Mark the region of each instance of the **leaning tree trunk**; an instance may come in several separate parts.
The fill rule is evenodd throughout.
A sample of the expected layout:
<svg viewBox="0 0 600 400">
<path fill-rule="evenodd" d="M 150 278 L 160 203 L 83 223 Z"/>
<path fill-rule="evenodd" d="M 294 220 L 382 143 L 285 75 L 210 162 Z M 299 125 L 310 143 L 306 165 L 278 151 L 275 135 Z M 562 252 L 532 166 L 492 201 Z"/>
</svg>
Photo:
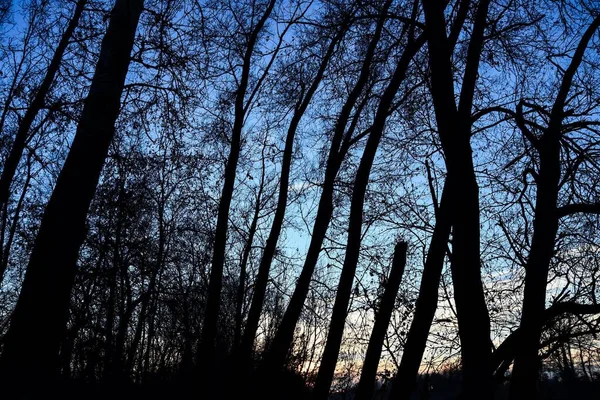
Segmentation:
<svg viewBox="0 0 600 400">
<path fill-rule="evenodd" d="M 437 308 L 439 284 L 442 272 L 451 227 L 450 223 L 448 186 L 446 182 L 443 190 L 439 208 L 436 213 L 436 221 L 423 271 L 419 293 L 416 303 L 414 316 L 407 337 L 399 368 L 395 377 L 390 396 L 394 400 L 408 400 L 413 392 L 433 319 Z"/>
<path fill-rule="evenodd" d="M 18 301 L 12 316 L 10 327 L 4 339 L 4 351 L 0 360 L 0 372 L 5 381 L 21 390 L 45 389 L 43 382 L 51 382 L 56 376 L 59 367 L 58 350 L 64 334 L 68 316 L 70 294 L 76 270 L 76 265 L 79 249 L 85 236 L 85 220 L 114 132 L 114 125 L 119 112 L 120 102 L 139 18 L 143 8 L 144 0 L 117 0 L 103 41 L 97 66 L 72 145 L 44 213 L 31 255 Z"/>
<path fill-rule="evenodd" d="M 333 136 L 327 160 L 322 191 L 318 206 L 309 246 L 304 264 L 289 304 L 284 314 L 282 321 L 268 350 L 262 368 L 266 371 L 272 372 L 281 370 L 285 364 L 285 360 L 291 346 L 296 325 L 300 317 L 303 306 L 308 294 L 311 278 L 317 264 L 320 252 L 333 212 L 334 183 L 342 162 L 349 148 L 350 139 L 353 132 L 352 125 L 346 132 L 346 127 L 350 119 L 352 111 L 356 105 L 361 94 L 367 84 L 375 51 L 379 39 L 376 35 L 371 41 L 361 68 L 360 75 L 345 102 L 335 123 Z"/>
<path fill-rule="evenodd" d="M 537 189 L 533 236 L 529 255 L 526 266 L 524 300 L 520 328 L 521 333 L 511 381 L 511 399 L 535 399 L 537 395 L 537 377 L 541 366 L 538 352 L 546 301 L 546 288 L 549 266 L 553 254 L 556 235 L 558 228 L 557 206 L 558 190 L 560 175 L 560 153 L 558 140 L 540 153 L 540 168 L 537 180 Z"/>
<path fill-rule="evenodd" d="M 320 64 L 317 72 L 305 96 L 299 100 L 287 132 L 283 155 L 282 166 L 279 188 L 278 200 L 273 221 L 269 235 L 267 239 L 260 263 L 251 304 L 239 354 L 240 365 L 242 373 L 246 372 L 250 360 L 266 292 L 270 269 L 275 255 L 277 244 L 283 225 L 288 200 L 289 182 L 295 136 L 301 120 L 321 82 L 328 64 L 336 48 L 344 33 L 344 29 L 332 40 Z"/>
<path fill-rule="evenodd" d="M 220 304 L 228 224 L 230 206 L 233 194 L 241 143 L 241 135 L 246 112 L 245 100 L 249 79 L 252 55 L 259 35 L 271 13 L 275 4 L 275 0 L 271 0 L 257 24 L 252 31 L 246 46 L 240 82 L 236 95 L 235 104 L 235 117 L 232 131 L 230 151 L 226 166 L 223 187 L 219 205 L 213 250 L 212 263 L 208 291 L 208 296 L 201 337 L 197 357 L 202 376 L 206 376 L 215 361 L 215 345 Z"/>
<path fill-rule="evenodd" d="M 318 400 L 327 398 L 333 377 L 341 343 L 357 264 L 359 259 L 360 243 L 362 232 L 362 219 L 365 193 L 367 188 L 372 165 L 385 127 L 385 123 L 394 99 L 406 75 L 410 62 L 425 41 L 425 37 L 422 35 L 415 40 L 411 38 L 398 63 L 389 84 L 382 96 L 372 128 L 364 151 L 358 169 L 353 190 L 345 258 L 333 308 L 332 316 L 327 339 L 315 385 L 314 398 Z"/>
<path fill-rule="evenodd" d="M 12 183 L 19 163 L 25 149 L 31 127 L 39 112 L 45 104 L 44 103 L 50 88 L 60 67 L 63 56 L 71 39 L 88 0 L 78 0 L 73 15 L 62 36 L 57 46 L 42 82 L 37 90 L 33 99 L 20 123 L 13 143 L 0 176 L 0 212 L 6 214 L 6 208 L 10 195 L 10 187 Z M 0 284 L 5 272 L 6 265 L 2 262 L 2 268 L 0 271 Z M 7 215 L 2 215 L 3 221 Z M 2 251 L 9 251 L 8 248 Z M 1 249 L 4 244 L 0 244 Z"/>
<path fill-rule="evenodd" d="M 394 309 L 397 295 L 402 279 L 406 263 L 407 251 L 407 242 L 398 242 L 395 247 L 391 270 L 385 285 L 385 289 L 375 316 L 375 320 L 368 346 L 354 400 L 371 400 L 373 395 L 377 371 L 381 355 L 383 343 L 387 332 L 392 313 Z"/>
</svg>

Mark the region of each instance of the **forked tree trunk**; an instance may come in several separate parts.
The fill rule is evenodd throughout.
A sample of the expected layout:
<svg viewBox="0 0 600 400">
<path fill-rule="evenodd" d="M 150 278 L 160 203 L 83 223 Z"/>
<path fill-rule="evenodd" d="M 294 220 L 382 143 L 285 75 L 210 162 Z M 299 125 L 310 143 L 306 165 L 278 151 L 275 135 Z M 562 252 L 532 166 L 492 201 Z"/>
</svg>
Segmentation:
<svg viewBox="0 0 600 400">
<path fill-rule="evenodd" d="M 524 298 L 520 327 L 521 335 L 515 359 L 511 383 L 510 400 L 535 399 L 539 395 L 537 385 L 541 366 L 538 352 L 544 318 L 548 272 L 553 255 L 558 228 L 559 216 L 557 208 L 560 186 L 561 170 L 560 147 L 565 113 L 564 109 L 572 84 L 573 78 L 583 59 L 584 54 L 591 39 L 600 26 L 600 16 L 597 16 L 582 36 L 571 62 L 564 74 L 559 91 L 552 108 L 548 125 L 539 140 L 530 135 L 526 135 L 538 152 L 539 158 L 539 169 L 536 180 L 537 186 L 534 225 L 530 251 L 526 266 Z M 520 125 L 523 131 L 527 129 L 524 125 Z"/>
<path fill-rule="evenodd" d="M 472 120 L 471 113 L 489 5 L 489 0 L 483 0 L 478 3 L 468 49 L 458 108 L 455 102 L 453 69 L 451 61 L 452 43 L 446 34 L 444 8 L 436 0 L 422 0 L 428 34 L 429 63 L 431 71 L 431 91 L 441 143 L 446 157 L 447 177 L 450 192 L 451 218 L 453 232 L 451 268 L 454 286 L 454 295 L 459 326 L 463 373 L 463 398 L 490 398 L 492 394 L 492 374 L 490 366 L 491 349 L 489 316 L 486 305 L 481 277 L 480 248 L 479 193 L 472 158 L 470 141 Z"/>
</svg>

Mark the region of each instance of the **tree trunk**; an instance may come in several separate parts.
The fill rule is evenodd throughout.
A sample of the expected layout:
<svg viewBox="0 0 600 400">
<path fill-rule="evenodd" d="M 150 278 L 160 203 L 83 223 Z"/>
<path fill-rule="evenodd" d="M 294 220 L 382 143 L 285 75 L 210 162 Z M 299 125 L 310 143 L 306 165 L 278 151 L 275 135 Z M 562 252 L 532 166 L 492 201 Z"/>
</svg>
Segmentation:
<svg viewBox="0 0 600 400">
<path fill-rule="evenodd" d="M 536 180 L 537 188 L 532 243 L 526 266 L 525 285 L 523 305 L 520 327 L 521 335 L 515 359 L 511 383 L 510 396 L 511 400 L 526 399 L 535 399 L 538 395 L 537 387 L 540 365 L 538 351 L 544 319 L 548 273 L 554 250 L 559 218 L 557 210 L 560 179 L 561 175 L 560 142 L 565 114 L 564 109 L 574 76 L 582 60 L 587 46 L 593 35 L 600 26 L 600 16 L 597 16 L 583 35 L 574 54 L 571 62 L 564 74 L 559 91 L 552 108 L 548 125 L 540 139 L 530 138 L 539 155 L 540 165 Z"/>
<path fill-rule="evenodd" d="M 447 181 L 443 190 L 439 208 L 436 214 L 436 222 L 423 271 L 418 297 L 416 303 L 414 316 L 408 334 L 399 368 L 394 379 L 390 399 L 397 400 L 408 400 L 413 392 L 433 319 L 437 308 L 439 284 L 443 268 L 446 251 L 451 228 L 449 208 L 449 191 Z"/>
<path fill-rule="evenodd" d="M 463 393 L 466 399 L 478 394 L 484 398 L 491 397 L 491 370 L 489 364 L 491 353 L 490 326 L 481 277 L 480 267 L 479 195 L 470 152 L 466 145 L 457 153 L 460 160 L 458 169 L 453 173 L 448 174 L 450 185 L 455 194 L 461 193 L 460 198 L 456 196 L 453 202 L 453 231 L 451 268 L 454 287 L 454 296 L 459 326 L 463 372 Z"/>
<path fill-rule="evenodd" d="M 341 343 L 357 264 L 358 264 L 362 231 L 362 219 L 365 193 L 368 185 L 371 168 L 385 127 L 385 122 L 394 99 L 405 76 L 410 62 L 425 40 L 423 34 L 416 40 L 410 40 L 393 74 L 392 78 L 381 99 L 373 125 L 364 151 L 358 169 L 353 190 L 345 258 L 334 304 L 332 317 L 326 344 L 315 385 L 314 398 L 318 400 L 327 398 L 333 377 Z"/>
<path fill-rule="evenodd" d="M 454 286 L 454 294 L 458 319 L 463 371 L 463 397 L 489 399 L 492 395 L 492 375 L 490 365 L 491 347 L 489 318 L 481 280 L 479 206 L 479 192 L 473 165 L 470 142 L 472 118 L 471 112 L 489 5 L 489 0 L 479 1 L 469 44 L 458 109 L 455 102 L 453 70 L 451 62 L 452 48 L 450 40 L 446 37 L 444 10 L 437 1 L 423 0 L 423 4 L 428 32 L 429 63 L 431 70 L 431 90 L 439 133 L 446 159 L 447 177 L 451 192 L 451 209 L 453 233 L 451 267 Z"/>
<path fill-rule="evenodd" d="M 537 395 L 537 380 L 538 372 L 541 366 L 538 354 L 538 345 L 540 340 L 546 299 L 546 288 L 549 264 L 553 254 L 556 234 L 558 227 L 558 220 L 556 210 L 560 172 L 559 145 L 557 141 L 554 145 L 553 154 L 545 153 L 540 153 L 540 168 L 538 179 L 534 225 L 531 249 L 526 266 L 525 287 L 522 314 L 520 327 L 521 335 L 515 360 L 511 382 L 511 399 L 535 399 Z"/>
<path fill-rule="evenodd" d="M 23 154 L 31 127 L 40 110 L 44 105 L 45 99 L 59 69 L 61 64 L 64 53 L 78 24 L 86 4 L 88 0 L 78 0 L 72 17 L 56 48 L 43 80 L 38 89 L 31 103 L 27 109 L 23 118 L 20 122 L 16 135 L 0 176 L 0 210 L 5 213 L 10 194 L 10 187 L 13 180 L 19 163 Z M 0 270 L 0 284 L 5 271 L 6 265 L 2 262 L 2 270 Z M 8 218 L 4 214 L 3 219 Z"/>
<path fill-rule="evenodd" d="M 331 42 L 326 53 L 321 61 L 318 71 L 305 96 L 299 100 L 287 132 L 283 156 L 278 198 L 275 214 L 269 235 L 267 239 L 259 267 L 248 317 L 240 350 L 240 364 L 242 371 L 246 369 L 250 360 L 266 292 L 270 269 L 275 255 L 278 239 L 282 229 L 287 206 L 289 186 L 289 178 L 292 160 L 294 139 L 299 125 L 324 75 L 327 66 L 339 42 L 346 31 L 342 28 L 339 33 Z"/>
<path fill-rule="evenodd" d="M 337 119 L 327 160 L 322 191 L 313 228 L 311 239 L 304 264 L 291 299 L 280 325 L 268 350 L 262 367 L 266 371 L 278 371 L 282 369 L 292 343 L 294 331 L 308 293 L 312 275 L 317 264 L 319 255 L 333 212 L 333 199 L 335 178 L 349 148 L 350 139 L 354 129 L 352 127 L 346 132 L 346 127 L 350 119 L 351 113 L 368 81 L 375 50 L 379 39 L 370 41 L 369 47 L 362 65 L 359 77 L 343 106 Z"/>
<path fill-rule="evenodd" d="M 138 21 L 143 8 L 143 0 L 117 0 L 102 45 L 99 60 L 73 143 L 45 211 L 30 259 L 20 295 L 11 320 L 11 325 L 5 337 L 4 351 L 0 360 L 0 368 L 7 382 L 38 382 L 34 387 L 44 387 L 41 382 L 54 379 L 58 371 L 58 350 L 63 337 L 68 315 L 71 288 L 76 271 L 76 263 L 79 249 L 86 233 L 85 220 L 114 132 L 114 124 L 119 112 L 120 100 L 129 63 Z"/>
<path fill-rule="evenodd" d="M 213 251 L 212 264 L 209 283 L 207 302 L 198 354 L 198 364 L 203 370 L 204 377 L 215 362 L 215 344 L 220 303 L 228 225 L 229 213 L 233 192 L 240 149 L 242 130 L 246 113 L 245 98 L 248 83 L 252 57 L 259 34 L 274 8 L 275 0 L 271 0 L 267 6 L 261 18 L 250 35 L 245 52 L 240 83 L 236 94 L 235 105 L 235 117 L 231 140 L 231 146 L 226 167 L 222 192 L 219 206 Z"/>
<path fill-rule="evenodd" d="M 395 247 L 391 271 L 385 285 L 385 289 L 375 316 L 375 321 L 370 338 L 357 389 L 354 400 L 371 400 L 373 395 L 377 371 L 381 355 L 383 343 L 385 338 L 392 313 L 394 309 L 397 295 L 402 279 L 406 263 L 407 244 L 404 242 L 399 242 Z"/>
</svg>

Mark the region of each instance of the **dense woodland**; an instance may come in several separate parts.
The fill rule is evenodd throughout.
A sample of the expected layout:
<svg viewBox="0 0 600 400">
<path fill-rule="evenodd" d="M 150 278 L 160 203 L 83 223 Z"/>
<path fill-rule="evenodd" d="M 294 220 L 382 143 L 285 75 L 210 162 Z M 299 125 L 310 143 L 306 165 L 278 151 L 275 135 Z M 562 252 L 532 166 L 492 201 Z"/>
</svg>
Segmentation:
<svg viewBox="0 0 600 400">
<path fill-rule="evenodd" d="M 600 3 L 589 0 L 0 0 L 0 397 L 10 399 L 74 398 L 329 399 L 596 399 L 600 391 Z"/>
</svg>

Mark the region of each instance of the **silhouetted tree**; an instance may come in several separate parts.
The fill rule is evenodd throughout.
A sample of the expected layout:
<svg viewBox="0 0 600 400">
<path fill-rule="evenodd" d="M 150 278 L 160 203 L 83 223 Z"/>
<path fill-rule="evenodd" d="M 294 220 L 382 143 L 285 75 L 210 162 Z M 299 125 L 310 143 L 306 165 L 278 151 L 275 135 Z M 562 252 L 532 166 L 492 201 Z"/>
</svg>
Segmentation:
<svg viewBox="0 0 600 400">
<path fill-rule="evenodd" d="M 337 118 L 334 127 L 326 163 L 321 193 L 315 218 L 310 242 L 302 269 L 297 281 L 291 298 L 276 334 L 266 353 L 263 368 L 268 371 L 278 371 L 284 367 L 286 358 L 292 346 L 294 332 L 302 311 L 303 306 L 309 291 L 310 284 L 333 212 L 334 185 L 341 166 L 351 146 L 364 136 L 364 132 L 354 136 L 354 132 L 364 104 L 359 102 L 361 95 L 367 86 L 372 67 L 375 47 L 378 41 L 373 41 L 361 64 L 360 74 L 346 98 Z M 343 16 L 341 22 L 342 26 L 350 24 L 349 20 L 356 11 L 351 9 L 345 12 L 349 15 Z M 357 107 L 354 116 L 351 112 Z"/>
<path fill-rule="evenodd" d="M 564 123 L 571 111 L 565 109 L 576 72 L 583 60 L 585 51 L 592 37 L 600 25 L 600 17 L 596 17 L 583 35 L 564 74 L 555 99 L 550 111 L 546 113 L 548 124 L 538 136 L 530 130 L 531 123 L 525 120 L 524 111 L 525 102 L 519 102 L 516 113 L 516 121 L 521 131 L 537 152 L 539 159 L 538 171 L 533 172 L 537 187 L 533 235 L 526 265 L 525 287 L 520 328 L 519 349 L 516 355 L 511 385 L 511 399 L 531 399 L 537 396 L 537 380 L 540 367 L 538 353 L 546 301 L 546 289 L 550 262 L 553 255 L 558 227 L 559 218 L 578 212 L 599 212 L 597 204 L 573 204 L 558 208 L 561 173 L 561 139 L 566 132 L 583 128 L 586 123 Z"/>
<path fill-rule="evenodd" d="M 560 1 L 278 0 L 148 0 L 141 2 L 94 0 L 0 2 L 0 158 L 10 179 L 0 217 L 1 270 L 0 307 L 1 383 L 6 396 L 34 398 L 46 395 L 139 398 L 187 397 L 190 386 L 197 396 L 291 398 L 414 398 L 497 397 L 592 397 L 598 386 L 600 315 L 600 192 L 599 163 L 597 5 L 587 0 Z M 140 10 L 137 26 L 127 19 Z M 388 246 L 400 236 L 407 245 Z M 19 153 L 16 139 L 26 137 Z M 121 21 L 123 35 L 114 33 Z"/>
<path fill-rule="evenodd" d="M 342 26 L 329 43 L 314 75 L 312 82 L 304 82 L 300 85 L 307 86 L 294 106 L 294 110 L 287 133 L 284 147 L 277 205 L 271 229 L 264 248 L 255 284 L 251 306 L 249 311 L 240 353 L 242 365 L 246 365 L 250 357 L 256 334 L 262 309 L 271 266 L 277 246 L 277 242 L 282 228 L 288 201 L 289 181 L 294 141 L 299 124 L 322 80 L 330 60 L 336 48 L 346 33 L 346 29 Z"/>
<path fill-rule="evenodd" d="M 406 47 L 400 58 L 390 81 L 381 98 L 365 149 L 358 168 L 353 189 L 345 257 L 342 271 L 334 305 L 330 328 L 315 386 L 315 398 L 320 399 L 327 399 L 338 356 L 347 314 L 354 277 L 359 256 L 362 231 L 362 220 L 365 195 L 373 162 L 382 136 L 385 128 L 385 123 L 394 99 L 406 75 L 410 63 L 414 56 L 425 42 L 424 34 L 416 38 L 413 25 L 407 31 L 407 42 Z"/>
<path fill-rule="evenodd" d="M 490 325 L 481 279 L 479 201 L 479 191 L 472 160 L 471 138 L 472 106 L 490 1 L 483 0 L 477 4 L 460 93 L 458 108 L 455 102 L 453 70 L 451 62 L 452 40 L 446 35 L 444 9 L 439 2 L 422 1 L 428 33 L 428 48 L 431 73 L 431 91 L 439 135 L 446 159 L 452 214 L 452 253 L 451 266 L 454 285 L 454 297 L 459 324 L 465 397 L 489 398 L 492 394 L 492 386 L 489 359 L 491 354 Z M 464 6 L 470 6 L 468 0 Z"/>
<path fill-rule="evenodd" d="M 81 0 L 76 3 L 73 14 L 56 48 L 51 61 L 47 69 L 46 73 L 24 115 L 20 122 L 19 127 L 17 131 L 9 154 L 4 164 L 2 172 L 0 176 L 0 211 L 2 214 L 2 226 L 6 226 L 7 210 L 7 204 L 10 194 L 10 187 L 27 142 L 31 128 L 40 110 L 45 104 L 45 99 L 49 90 L 60 67 L 63 55 L 72 38 L 74 32 L 78 24 L 88 0 Z M 7 264 L 3 261 L 0 265 L 0 283 L 1 283 Z M 2 254 L 0 254 L 0 259 L 7 258 Z"/>
<path fill-rule="evenodd" d="M 22 385 L 34 379 L 44 383 L 58 374 L 58 350 L 65 331 L 71 288 L 76 270 L 77 255 L 85 234 L 85 220 L 114 131 L 114 124 L 117 117 L 138 21 L 143 8 L 143 0 L 118 0 L 112 12 L 111 20 L 104 39 L 93 82 L 89 92 L 74 141 L 45 211 L 30 259 L 22 289 L 10 323 L 10 327 L 4 339 L 4 349 L 0 363 L 5 382 L 22 391 L 36 390 L 36 387 Z"/>
<path fill-rule="evenodd" d="M 226 167 L 215 234 L 215 243 L 213 247 L 213 257 L 206 309 L 198 354 L 198 363 L 205 368 L 211 368 L 215 360 L 215 342 L 220 303 L 225 256 L 227 231 L 230 205 L 232 199 L 240 148 L 241 136 L 248 105 L 246 101 L 248 83 L 253 55 L 257 41 L 275 5 L 275 0 L 270 0 L 256 24 L 252 27 L 245 46 L 239 86 L 236 90 L 234 120 L 231 136 L 231 147 Z"/>
<path fill-rule="evenodd" d="M 385 284 L 385 288 L 378 307 L 375 313 L 375 320 L 364 361 L 359 382 L 356 390 L 355 399 L 360 400 L 372 399 L 377 371 L 381 355 L 383 344 L 393 309 L 395 305 L 397 295 L 404 271 L 406 263 L 407 251 L 407 244 L 404 242 L 398 242 L 395 247 L 391 270 Z"/>
</svg>

